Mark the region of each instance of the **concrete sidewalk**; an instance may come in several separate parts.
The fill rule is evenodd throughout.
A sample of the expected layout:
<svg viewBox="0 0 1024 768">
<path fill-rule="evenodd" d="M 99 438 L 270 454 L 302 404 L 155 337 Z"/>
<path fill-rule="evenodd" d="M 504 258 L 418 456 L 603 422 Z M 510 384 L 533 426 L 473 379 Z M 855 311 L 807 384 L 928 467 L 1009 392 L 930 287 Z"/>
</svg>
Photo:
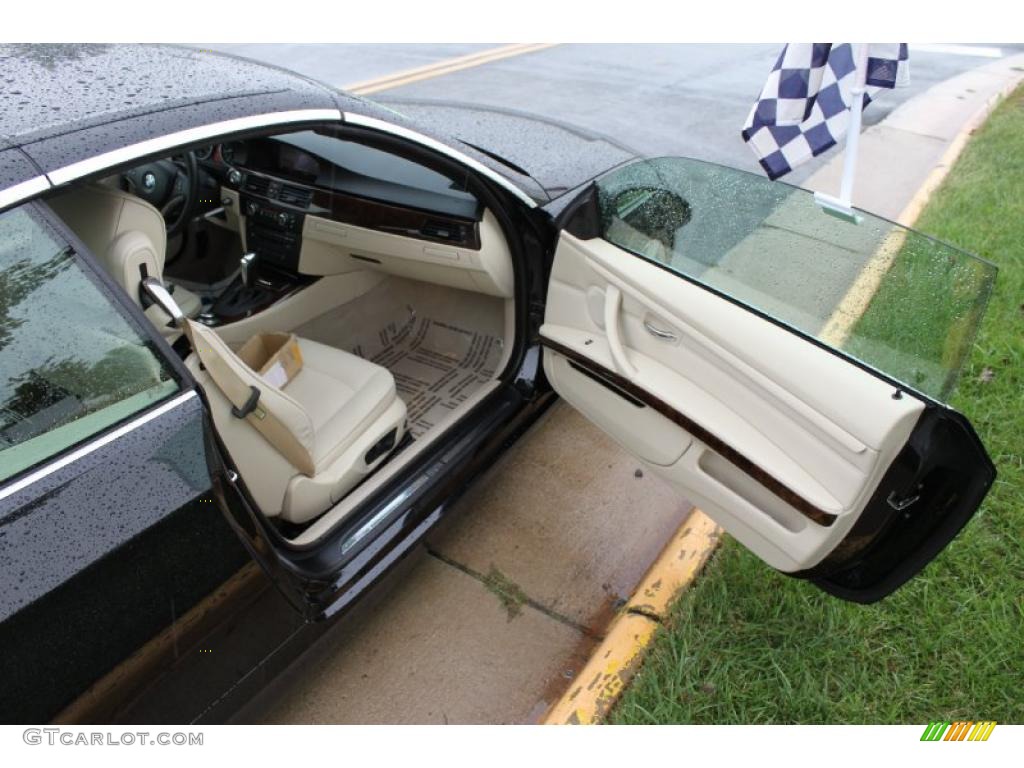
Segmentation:
<svg viewBox="0 0 1024 768">
<path fill-rule="evenodd" d="M 451 528 L 432 536 L 415 564 L 375 610 L 358 622 L 343 622 L 326 634 L 307 654 L 235 719 L 239 722 L 300 723 L 510 723 L 538 721 L 586 661 L 616 610 L 625 602 L 660 549 L 689 513 L 690 506 L 658 479 L 641 472 L 636 461 L 564 403 L 556 403 L 460 501 Z"/>
<path fill-rule="evenodd" d="M 908 226 L 913 222 L 900 219 L 934 169 L 942 165 L 944 155 L 965 126 L 1024 79 L 1024 53 L 997 60 L 942 82 L 896 108 L 886 119 L 862 132 L 854 196 L 854 206 Z M 843 152 L 838 152 L 828 163 L 802 184 L 805 188 L 837 195 L 842 174 Z"/>
<path fill-rule="evenodd" d="M 664 543 L 687 516 L 690 507 L 658 479 L 643 473 L 632 459 L 570 408 L 559 402 L 463 497 L 451 528 L 432 537 L 402 581 L 367 617 L 337 624 L 310 651 L 236 717 L 237 722 L 352 723 L 535 722 L 576 676 L 616 611 L 628 597 Z M 909 101 L 862 135 L 855 204 L 891 219 L 901 218 L 963 129 L 988 105 L 1024 77 L 1024 55 L 996 61 L 940 84 Z M 839 153 L 804 185 L 831 193 L 837 191 L 843 156 Z"/>
</svg>

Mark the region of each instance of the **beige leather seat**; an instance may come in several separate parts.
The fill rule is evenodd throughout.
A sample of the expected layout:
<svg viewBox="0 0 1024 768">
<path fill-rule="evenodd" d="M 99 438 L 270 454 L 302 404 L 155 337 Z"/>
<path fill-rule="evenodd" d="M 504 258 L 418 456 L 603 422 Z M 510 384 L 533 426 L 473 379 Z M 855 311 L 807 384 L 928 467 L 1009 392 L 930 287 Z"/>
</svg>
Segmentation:
<svg viewBox="0 0 1024 768">
<path fill-rule="evenodd" d="M 185 361 L 208 396 L 216 428 L 251 494 L 264 514 L 301 524 L 326 512 L 383 461 L 405 434 L 406 406 L 396 393 L 394 378 L 387 369 L 346 352 L 304 339 L 298 339 L 304 366 L 293 379 L 278 389 L 247 367 L 212 330 L 193 323 L 193 346 L 207 344 L 217 355 L 204 354 L 204 366 L 194 353 Z M 231 396 L 237 405 L 251 385 L 260 391 L 258 402 L 287 433 L 285 446 L 275 446 L 254 427 L 253 416 L 241 419 L 232 413 L 232 404 L 207 368 L 224 364 L 242 391 Z M 223 370 L 217 372 L 219 382 L 225 379 Z"/>
<path fill-rule="evenodd" d="M 127 192 L 99 184 L 91 184 L 70 190 L 52 199 L 49 205 L 93 253 L 110 276 L 124 288 L 133 301 L 141 305 L 139 286 L 144 276 L 162 278 L 167 244 L 165 221 L 159 211 L 149 203 Z M 197 295 L 179 286 L 173 286 L 173 296 L 186 317 L 196 317 L 201 310 L 201 301 Z M 158 307 L 152 306 L 146 310 L 147 317 L 168 337 L 177 336 L 179 332 L 167 325 L 169 318 Z"/>
</svg>

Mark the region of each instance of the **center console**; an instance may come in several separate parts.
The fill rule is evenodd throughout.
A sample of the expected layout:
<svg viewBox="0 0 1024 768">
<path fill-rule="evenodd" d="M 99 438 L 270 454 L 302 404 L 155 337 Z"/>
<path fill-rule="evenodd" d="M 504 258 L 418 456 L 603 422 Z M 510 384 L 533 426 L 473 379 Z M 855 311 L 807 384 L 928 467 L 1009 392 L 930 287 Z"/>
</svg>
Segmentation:
<svg viewBox="0 0 1024 768">
<path fill-rule="evenodd" d="M 268 308 L 310 281 L 290 276 L 272 268 L 254 268 L 254 278 L 247 283 L 238 277 L 227 287 L 206 311 L 197 318 L 200 322 L 213 326 L 227 324 L 250 316 Z"/>
<path fill-rule="evenodd" d="M 267 308 L 296 290 L 315 280 L 298 274 L 299 258 L 302 245 L 302 231 L 305 214 L 301 208 L 277 203 L 277 198 L 282 194 L 281 183 L 264 177 L 252 177 L 261 184 L 258 195 L 244 190 L 240 196 L 240 214 L 244 216 L 246 255 L 242 257 L 240 274 L 198 319 L 207 325 L 220 325 L 248 317 Z"/>
<path fill-rule="evenodd" d="M 275 204 L 264 199 L 244 193 L 241 197 L 241 212 L 245 216 L 246 228 L 246 246 L 248 251 L 256 252 L 264 263 L 278 267 L 293 273 L 297 272 L 302 241 L 302 233 L 304 213 Z M 272 193 L 273 189 L 267 191 Z"/>
</svg>

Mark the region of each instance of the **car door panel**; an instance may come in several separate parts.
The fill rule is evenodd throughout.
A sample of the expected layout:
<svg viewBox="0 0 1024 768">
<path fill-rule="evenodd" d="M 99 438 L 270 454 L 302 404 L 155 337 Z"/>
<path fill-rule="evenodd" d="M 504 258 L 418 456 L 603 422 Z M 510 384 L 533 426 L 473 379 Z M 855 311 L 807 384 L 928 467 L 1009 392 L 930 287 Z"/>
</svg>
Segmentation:
<svg viewBox="0 0 1024 768">
<path fill-rule="evenodd" d="M 889 464 L 906 442 L 925 405 L 911 395 L 894 399 L 892 386 L 754 314 L 687 281 L 671 278 L 660 268 L 599 239 L 584 241 L 563 232 L 554 259 L 542 340 L 555 354 L 546 356 L 545 370 L 556 390 L 672 482 L 683 487 L 742 541 L 778 569 L 795 572 L 815 565 L 843 538 Z M 617 385 L 646 403 L 638 408 L 572 366 L 571 362 L 619 378 Z M 602 316 L 599 327 L 586 295 L 620 293 L 620 311 Z M 607 332 L 609 325 L 618 325 L 619 361 L 611 353 L 616 336 Z M 676 338 L 669 340 L 644 328 L 644 322 Z M 658 426 L 637 429 L 638 417 Z M 656 441 L 655 452 L 636 444 Z M 857 412 L 870 413 L 870 419 L 850 418 Z"/>
<path fill-rule="evenodd" d="M 88 451 L 50 472 L 0 500 L 0 575 L 5 586 L 0 604 L 0 642 L 4 685 L 0 693 L 0 718 L 4 722 L 45 722 L 76 703 L 99 679 L 111 681 L 70 718 L 106 719 L 147 680 L 120 678 L 112 673 L 149 641 L 176 622 L 244 565 L 248 557 L 211 497 L 202 453 L 202 407 L 192 392 L 157 406 L 138 420 L 124 424 L 132 430 L 95 447 L 87 442 L 78 451 Z M 183 631 L 173 652 L 146 660 L 152 675 L 191 647 Z"/>
<path fill-rule="evenodd" d="M 929 404 L 915 428 L 907 444 L 896 458 L 857 521 L 836 548 L 815 567 L 793 574 L 812 581 L 827 592 L 855 602 L 872 602 L 887 595 L 911 578 L 941 552 L 964 526 L 981 504 L 995 479 L 995 469 L 974 429 L 966 418 L 951 409 Z"/>
<path fill-rule="evenodd" d="M 87 567 L 111 552 L 125 539 L 137 535 L 168 511 L 186 504 L 210 486 L 203 455 L 181 450 L 193 440 L 201 446 L 201 409 L 194 392 L 187 392 L 155 406 L 151 411 L 72 452 L 57 463 L 30 474 L 0 490 L 0 509 L 10 514 L 3 515 L 5 566 L 33 575 L 16 594 L 4 594 L 3 615 L 8 615 L 54 588 L 78 570 Z M 67 557 L 52 558 L 53 541 L 37 533 L 41 531 L 58 531 L 65 540 L 76 542 L 73 552 L 66 552 Z"/>
<path fill-rule="evenodd" d="M 546 376 L 559 394 L 702 508 L 766 563 L 847 599 L 868 602 L 882 598 L 913 575 L 943 548 L 975 511 L 994 479 L 994 468 L 968 421 L 944 404 L 968 355 L 995 278 L 995 267 L 964 252 L 866 213 L 844 221 L 824 214 L 810 193 L 736 170 L 680 158 L 656 158 L 627 164 L 600 177 L 560 211 L 541 335 Z"/>
</svg>

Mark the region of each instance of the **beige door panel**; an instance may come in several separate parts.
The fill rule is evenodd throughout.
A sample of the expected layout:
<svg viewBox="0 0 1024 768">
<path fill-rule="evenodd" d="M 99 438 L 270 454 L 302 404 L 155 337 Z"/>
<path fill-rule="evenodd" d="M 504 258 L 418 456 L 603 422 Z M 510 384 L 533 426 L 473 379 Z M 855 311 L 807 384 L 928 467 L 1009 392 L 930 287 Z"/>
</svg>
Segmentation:
<svg viewBox="0 0 1024 768">
<path fill-rule="evenodd" d="M 855 366 L 739 306 L 600 239 L 581 241 L 563 232 L 554 260 L 542 336 L 546 342 L 545 369 L 556 390 L 627 448 L 681 488 L 743 542 L 775 567 L 788 571 L 811 566 L 831 550 L 855 522 L 893 458 L 905 444 L 924 406 L 909 394 L 894 400 L 891 386 Z M 646 404 L 641 408 L 595 380 L 596 375 L 628 397 Z"/>
<path fill-rule="evenodd" d="M 618 441 L 626 449 L 648 463 L 667 467 L 676 463 L 692 442 L 692 437 L 683 429 L 653 409 L 644 407 L 621 390 L 610 392 L 606 384 L 599 383 L 563 355 L 545 355 L 545 373 L 557 391 L 570 390 L 574 393 L 572 403 L 589 419 Z M 623 406 L 624 399 L 629 407 Z"/>
</svg>

